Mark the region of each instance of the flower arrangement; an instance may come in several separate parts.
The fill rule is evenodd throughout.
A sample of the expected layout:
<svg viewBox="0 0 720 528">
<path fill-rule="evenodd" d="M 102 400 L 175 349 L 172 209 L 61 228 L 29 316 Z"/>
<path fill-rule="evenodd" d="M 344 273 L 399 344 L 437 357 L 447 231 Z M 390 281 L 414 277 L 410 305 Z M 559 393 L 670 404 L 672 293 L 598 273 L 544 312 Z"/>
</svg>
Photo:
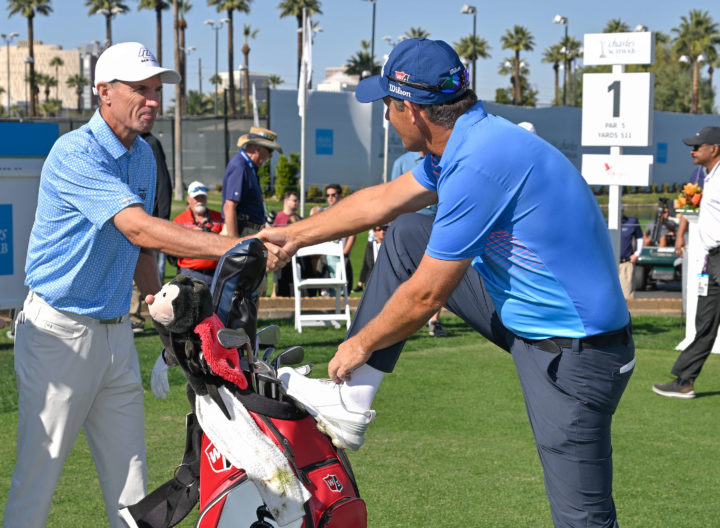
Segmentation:
<svg viewBox="0 0 720 528">
<path fill-rule="evenodd" d="M 696 183 L 686 183 L 683 187 L 674 204 L 676 209 L 680 209 L 684 211 L 698 211 L 702 196 L 702 188 Z"/>
</svg>

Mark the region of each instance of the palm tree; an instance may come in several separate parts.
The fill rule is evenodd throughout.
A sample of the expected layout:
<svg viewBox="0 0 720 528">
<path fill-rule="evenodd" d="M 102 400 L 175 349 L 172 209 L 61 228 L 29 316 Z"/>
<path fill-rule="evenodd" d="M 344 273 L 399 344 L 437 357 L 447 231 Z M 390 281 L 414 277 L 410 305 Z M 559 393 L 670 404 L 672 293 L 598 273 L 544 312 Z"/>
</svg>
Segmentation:
<svg viewBox="0 0 720 528">
<path fill-rule="evenodd" d="M 523 105 L 530 106 L 535 106 L 536 100 L 537 92 L 530 89 L 528 85 L 529 69 L 525 61 L 520 61 L 519 66 L 519 76 L 515 77 L 515 65 L 513 57 L 504 60 L 499 66 L 498 73 L 501 75 L 511 75 L 511 88 L 505 89 L 500 88 L 496 90 L 496 102 L 504 104 L 511 102 L 515 105 L 515 93 L 518 92 Z M 513 95 L 512 100 L 507 93 L 511 91 Z"/>
<path fill-rule="evenodd" d="M 700 55 L 707 57 L 710 54 L 716 54 L 716 46 L 720 46 L 720 31 L 708 11 L 691 10 L 688 16 L 682 16 L 680 25 L 672 30 L 676 35 L 673 45 L 674 52 L 679 56 L 685 55 L 689 60 L 692 68 L 692 113 L 698 113 L 699 99 Z"/>
<path fill-rule="evenodd" d="M 614 33 L 629 32 L 630 30 L 629 26 L 623 21 L 619 18 L 615 19 L 612 19 L 608 21 L 604 29 L 603 28 L 603 33 Z"/>
<path fill-rule="evenodd" d="M 244 44 L 241 50 L 244 56 L 245 73 L 244 86 L 245 95 L 244 99 L 245 113 L 250 115 L 250 103 L 249 94 L 250 90 L 249 85 L 249 58 L 250 48 L 248 42 L 248 38 L 255 38 L 260 29 L 252 29 L 249 24 L 245 24 L 243 27 Z"/>
<path fill-rule="evenodd" d="M 67 86 L 71 88 L 75 88 L 76 93 L 77 97 L 77 109 L 78 113 L 82 114 L 82 105 L 83 99 L 82 97 L 85 87 L 89 85 L 90 81 L 81 74 L 76 74 L 69 77 L 66 82 Z"/>
<path fill-rule="evenodd" d="M 565 69 L 565 78 L 568 88 L 573 94 L 573 105 L 575 105 L 576 99 L 576 94 L 572 85 L 572 79 L 573 65 L 582 55 L 582 43 L 577 39 L 569 35 L 566 40 L 565 36 L 561 40 L 561 50 L 563 50 L 565 61 L 564 67 Z"/>
<path fill-rule="evenodd" d="M 28 56 L 32 59 L 29 63 L 29 80 L 32 94 L 29 101 L 30 109 L 30 116 L 34 117 L 37 116 L 37 108 L 35 96 L 38 90 L 35 81 L 34 52 L 34 31 L 33 20 L 36 14 L 49 15 L 52 11 L 50 4 L 50 0 L 8 0 L 8 6 L 9 16 L 19 13 L 28 20 Z"/>
<path fill-rule="evenodd" d="M 46 104 L 49 100 L 50 92 L 52 87 L 57 87 L 58 83 L 57 78 L 51 76 L 46 74 L 37 74 L 43 76 L 38 80 L 38 84 L 44 86 L 45 100 Z"/>
<path fill-rule="evenodd" d="M 716 49 L 713 47 L 708 50 L 707 56 L 708 60 L 708 83 L 711 90 L 712 90 L 712 79 L 715 69 L 715 67 L 720 66 L 720 58 Z"/>
<path fill-rule="evenodd" d="M 512 30 L 508 29 L 501 39 L 503 49 L 511 49 L 515 54 L 513 62 L 514 76 L 513 102 L 517 105 L 522 104 L 520 89 L 520 51 L 532 51 L 534 48 L 534 37 L 526 27 L 518 25 L 515 25 Z"/>
<path fill-rule="evenodd" d="M 121 0 L 85 0 L 85 6 L 90 8 L 88 14 L 91 15 L 100 14 L 106 17 L 106 47 L 110 47 L 112 44 L 112 36 L 111 19 L 117 14 L 123 14 L 130 10 Z"/>
<path fill-rule="evenodd" d="M 476 70 L 476 62 L 477 58 L 489 58 L 490 56 L 488 50 L 491 49 L 486 39 L 480 37 L 476 35 L 473 43 L 473 34 L 463 37 L 457 42 L 453 43 L 453 47 L 463 61 L 468 64 L 472 64 L 473 70 Z M 475 78 L 475 72 L 473 72 L 473 81 Z"/>
<path fill-rule="evenodd" d="M 214 75 L 210 77 L 209 82 L 213 85 L 215 86 L 215 91 L 217 91 L 219 86 L 223 84 L 223 81 L 221 76 L 217 75 Z"/>
<path fill-rule="evenodd" d="M 461 38 L 458 42 L 453 43 L 453 47 L 461 59 L 465 59 L 469 63 L 473 63 L 479 58 L 489 58 L 490 56 L 488 49 L 491 49 L 486 39 L 476 36 L 473 44 L 473 35 L 469 35 Z"/>
<path fill-rule="evenodd" d="M 349 58 L 348 62 L 345 66 L 345 73 L 352 75 L 358 75 L 362 78 L 366 76 L 379 74 L 381 69 L 381 65 L 371 57 L 370 44 L 367 40 L 361 40 L 361 50 Z"/>
<path fill-rule="evenodd" d="M 264 82 L 264 85 L 269 87 L 273 89 L 277 88 L 277 86 L 284 83 L 285 81 L 278 75 L 273 74 L 268 76 Z"/>
<path fill-rule="evenodd" d="M 163 65 L 162 56 L 162 11 L 166 10 L 172 5 L 165 0 L 139 0 L 138 10 L 154 10 L 156 15 L 156 44 L 155 48 L 156 58 L 159 64 Z M 158 109 L 158 115 L 162 115 L 162 93 L 161 98 L 160 105 Z"/>
<path fill-rule="evenodd" d="M 179 55 L 180 70 L 181 80 L 179 85 L 180 89 L 180 103 L 179 108 L 182 116 L 186 111 L 186 104 L 187 74 L 186 76 L 187 51 L 185 37 L 185 31 L 187 27 L 187 22 L 184 15 L 193 7 L 188 0 L 177 0 L 178 16 L 179 47 L 181 51 Z"/>
<path fill-rule="evenodd" d="M 51 67 L 55 67 L 55 71 L 56 75 L 55 77 L 56 81 L 59 79 L 59 67 L 63 66 L 64 62 L 61 57 L 56 56 L 51 59 L 49 64 Z M 55 98 L 59 100 L 58 90 L 57 86 L 60 85 L 56 82 L 56 96 Z"/>
<path fill-rule="evenodd" d="M 562 44 L 554 44 L 544 50 L 542 62 L 546 63 L 550 63 L 553 65 L 554 75 L 554 85 L 555 91 L 554 104 L 558 104 L 560 101 L 559 74 L 560 65 L 565 59 L 565 55 Z"/>
<path fill-rule="evenodd" d="M 194 90 L 189 90 L 186 103 L 187 107 L 187 113 L 190 115 L 210 115 L 214 113 L 214 99 Z"/>
<path fill-rule="evenodd" d="M 229 88 L 229 105 L 230 113 L 234 115 L 236 113 L 234 75 L 233 30 L 233 14 L 235 11 L 249 13 L 250 9 L 249 5 L 252 0 L 207 0 L 208 6 L 215 7 L 218 12 L 226 11 L 228 21 L 228 66 Z"/>
<path fill-rule="evenodd" d="M 302 59 L 302 49 L 303 45 L 302 41 L 303 9 L 307 10 L 307 16 L 311 16 L 315 14 L 322 14 L 320 0 L 282 0 L 278 6 L 281 12 L 280 18 L 291 16 L 296 17 L 298 30 L 297 37 L 297 82 L 299 87 L 300 77 L 300 71 Z"/>
<path fill-rule="evenodd" d="M 407 38 L 426 38 L 430 37 L 430 32 L 420 27 L 412 27 L 404 33 Z"/>
<path fill-rule="evenodd" d="M 40 111 L 43 117 L 54 116 L 59 112 L 61 108 L 61 103 L 57 100 L 47 100 L 40 105 Z"/>
</svg>

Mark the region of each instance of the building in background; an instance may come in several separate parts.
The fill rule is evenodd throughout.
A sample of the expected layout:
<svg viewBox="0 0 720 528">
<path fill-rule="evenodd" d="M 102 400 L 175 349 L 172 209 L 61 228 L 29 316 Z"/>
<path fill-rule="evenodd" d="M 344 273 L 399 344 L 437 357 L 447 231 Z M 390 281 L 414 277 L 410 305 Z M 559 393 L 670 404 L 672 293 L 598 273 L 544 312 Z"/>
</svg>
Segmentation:
<svg viewBox="0 0 720 528">
<path fill-rule="evenodd" d="M 268 93 L 269 89 L 266 82 L 270 74 L 264 73 L 250 72 L 249 78 L 249 82 L 251 93 L 253 84 L 255 85 L 257 104 L 259 108 L 268 100 Z M 244 97 L 244 72 L 241 77 L 241 72 L 238 70 L 233 72 L 234 78 L 234 82 L 236 93 Z M 217 88 L 220 95 L 224 89 L 229 89 L 229 77 L 226 71 L 217 73 L 221 80 L 221 84 Z M 212 91 L 212 84 L 210 89 Z"/>
<path fill-rule="evenodd" d="M 102 50 L 99 42 L 84 45 L 72 50 L 65 50 L 59 45 L 45 44 L 41 41 L 34 41 L 34 55 L 35 71 L 57 79 L 57 86 L 50 88 L 49 99 L 60 99 L 63 110 L 76 110 L 78 99 L 76 89 L 67 85 L 67 80 L 74 75 L 83 75 L 89 82 L 83 93 L 83 108 L 86 110 L 94 107 L 97 99 L 92 94 L 90 83 L 93 79 L 95 61 Z M 9 46 L 10 78 L 10 107 L 17 106 L 26 113 L 29 106 L 30 87 L 26 79 L 29 73 L 28 65 L 26 60 L 29 56 L 28 41 L 18 41 L 18 44 Z M 0 86 L 8 88 L 8 50 L 3 45 L 0 49 Z M 46 98 L 45 87 L 39 84 L 39 103 L 44 102 Z M 62 65 L 56 67 L 50 64 L 56 56 L 61 59 Z M 0 104 L 7 106 L 7 92 L 0 96 Z"/>
<path fill-rule="evenodd" d="M 317 91 L 336 92 L 349 91 L 354 92 L 359 82 L 359 76 L 345 73 L 345 66 L 338 67 L 329 67 L 325 69 L 325 79 L 317 85 Z"/>
</svg>

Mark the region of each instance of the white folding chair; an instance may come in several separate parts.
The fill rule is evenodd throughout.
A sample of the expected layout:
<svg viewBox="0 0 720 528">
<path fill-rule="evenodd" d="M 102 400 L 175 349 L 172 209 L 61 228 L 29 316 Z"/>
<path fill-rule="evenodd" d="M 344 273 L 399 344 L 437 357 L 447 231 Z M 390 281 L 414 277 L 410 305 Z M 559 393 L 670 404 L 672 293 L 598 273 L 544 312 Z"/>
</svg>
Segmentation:
<svg viewBox="0 0 720 528">
<path fill-rule="evenodd" d="M 339 326 L 338 321 L 345 321 L 347 329 L 351 321 L 343 246 L 340 241 L 332 241 L 302 248 L 292 257 L 295 309 L 295 328 L 301 334 L 303 326 L 334 325 Z M 334 313 L 311 313 L 302 311 L 302 304 L 303 300 L 302 293 L 309 289 L 334 289 L 336 304 Z M 335 277 L 327 277 L 315 278 L 302 276 L 302 270 L 298 259 L 304 257 L 337 257 L 340 261 L 336 264 Z M 305 297 L 306 302 L 309 297 Z M 344 300 L 344 310 L 342 304 Z"/>
</svg>

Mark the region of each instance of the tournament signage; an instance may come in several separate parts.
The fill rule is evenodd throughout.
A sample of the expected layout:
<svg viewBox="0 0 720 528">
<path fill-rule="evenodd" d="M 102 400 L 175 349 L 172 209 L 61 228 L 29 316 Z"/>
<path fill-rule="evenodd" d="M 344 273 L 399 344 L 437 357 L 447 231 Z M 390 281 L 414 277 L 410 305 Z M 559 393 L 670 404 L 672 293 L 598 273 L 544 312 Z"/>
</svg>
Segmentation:
<svg viewBox="0 0 720 528">
<path fill-rule="evenodd" d="M 584 65 L 609 65 L 632 64 L 652 64 L 654 60 L 655 41 L 653 32 L 627 32 L 625 33 L 612 33 L 586 34 L 584 38 L 583 59 Z"/>
<path fill-rule="evenodd" d="M 648 146 L 652 141 L 652 105 L 653 95 L 652 73 L 625 73 L 611 74 L 584 74 L 583 79 L 582 144 L 588 146 Z"/>
<path fill-rule="evenodd" d="M 0 187 L 3 191 L 0 195 L 0 309 L 21 308 L 28 289 L 24 285 L 24 267 L 30 233 L 34 220 L 40 176 L 43 162 L 59 134 L 58 124 L 34 123 L 15 123 L 5 122 L 0 124 L 0 136 L 3 140 L 0 144 Z"/>
<path fill-rule="evenodd" d="M 653 155 L 627 155 L 617 156 L 603 154 L 599 155 L 584 155 L 582 174 L 589 185 L 622 185 L 645 186 L 650 178 L 650 172 L 653 161 Z"/>
<path fill-rule="evenodd" d="M 619 262 L 622 201 L 622 185 L 647 186 L 651 180 L 652 156 L 624 156 L 622 150 L 624 146 L 645 147 L 652 143 L 653 74 L 644 72 L 636 73 L 625 73 L 624 64 L 649 64 L 654 61 L 654 34 L 647 32 L 585 34 L 583 65 L 612 65 L 612 73 L 583 74 L 582 146 L 610 146 L 610 155 L 582 155 L 582 174 L 590 185 L 610 185 L 608 208 L 608 228 L 616 258 Z"/>
</svg>

